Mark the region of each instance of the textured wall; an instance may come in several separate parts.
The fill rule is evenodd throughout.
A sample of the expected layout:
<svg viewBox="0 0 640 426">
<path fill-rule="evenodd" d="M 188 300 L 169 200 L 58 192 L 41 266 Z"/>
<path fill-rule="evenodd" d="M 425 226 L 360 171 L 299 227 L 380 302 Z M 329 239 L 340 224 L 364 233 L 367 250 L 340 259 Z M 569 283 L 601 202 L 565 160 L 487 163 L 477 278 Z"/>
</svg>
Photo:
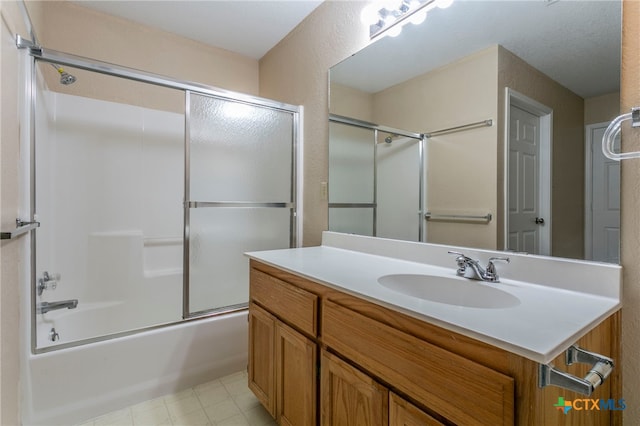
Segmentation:
<svg viewBox="0 0 640 426">
<path fill-rule="evenodd" d="M 329 1 L 322 4 L 300 25 L 266 55 L 260 61 L 260 96 L 304 106 L 304 245 L 319 245 L 321 237 L 321 232 L 327 229 L 327 200 L 321 196 L 320 183 L 328 180 L 328 69 L 333 65 L 358 51 L 368 43 L 368 29 L 360 22 L 360 12 L 366 3 L 362 2 Z"/>
<path fill-rule="evenodd" d="M 621 230 L 621 257 L 623 269 L 622 348 L 623 396 L 626 402 L 627 408 L 624 413 L 624 424 L 637 425 L 640 418 L 640 265 L 640 213 L 640 159 L 624 160 L 621 165 Z M 624 0 L 623 6 L 622 80 L 621 85 L 621 111 L 628 112 L 632 106 L 640 106 L 640 86 L 638 82 L 640 75 L 640 3 L 636 0 Z M 622 144 L 623 151 L 640 151 L 640 131 L 631 129 L 623 125 Z"/>
<path fill-rule="evenodd" d="M 28 1 L 28 6 L 40 43 L 47 48 L 168 76 L 178 79 L 197 82 L 221 88 L 256 95 L 258 91 L 258 61 L 223 49 L 213 47 L 162 31 L 140 25 L 124 19 L 110 16 L 67 1 Z"/>
<path fill-rule="evenodd" d="M 20 56 L 15 46 L 15 32 L 25 35 L 16 3 L 11 1 L 1 1 L 0 8 L 2 17 L 0 37 L 1 48 L 0 57 L 0 87 L 1 97 L 0 112 L 0 226 L 3 230 L 15 228 L 15 220 L 19 213 L 18 167 L 20 155 L 18 117 L 18 76 Z M 4 241 L 0 242 L 0 425 L 19 425 L 19 380 L 20 362 L 19 311 L 20 301 L 19 290 L 20 274 L 23 264 L 20 255 L 26 241 L 24 237 L 17 240 Z"/>
</svg>

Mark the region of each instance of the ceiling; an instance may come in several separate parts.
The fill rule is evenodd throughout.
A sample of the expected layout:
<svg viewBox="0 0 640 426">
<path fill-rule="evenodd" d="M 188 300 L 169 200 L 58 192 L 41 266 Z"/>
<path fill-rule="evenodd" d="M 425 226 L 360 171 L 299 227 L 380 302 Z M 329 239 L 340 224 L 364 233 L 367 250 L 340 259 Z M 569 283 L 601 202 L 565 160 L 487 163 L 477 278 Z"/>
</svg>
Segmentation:
<svg viewBox="0 0 640 426">
<path fill-rule="evenodd" d="M 253 58 L 259 59 L 280 41 L 320 4 L 323 0 L 229 0 L 225 1 L 215 0 L 129 0 L 125 1 L 115 0 L 79 0 L 73 2 L 81 6 L 180 35 L 209 45 L 218 47 Z"/>
</svg>

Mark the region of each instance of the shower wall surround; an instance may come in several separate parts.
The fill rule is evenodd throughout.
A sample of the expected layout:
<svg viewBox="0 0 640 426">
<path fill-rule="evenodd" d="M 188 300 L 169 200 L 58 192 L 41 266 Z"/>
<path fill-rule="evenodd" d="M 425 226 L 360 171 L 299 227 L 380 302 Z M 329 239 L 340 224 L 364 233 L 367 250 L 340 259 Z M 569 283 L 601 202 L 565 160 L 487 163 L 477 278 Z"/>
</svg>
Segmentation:
<svg viewBox="0 0 640 426">
<path fill-rule="evenodd" d="M 184 145 L 184 115 L 175 113 L 75 96 L 43 90 L 38 111 L 36 162 L 37 213 L 43 223 L 37 234 L 37 270 L 61 274 L 57 289 L 45 291 L 39 300 L 80 299 L 77 311 L 50 312 L 46 318 L 38 314 L 38 348 L 54 344 L 48 338 L 49 329 L 56 327 L 61 336 L 60 342 L 68 342 L 163 323 L 180 320 L 182 313 L 182 185 L 184 173 L 183 149 Z M 85 310 L 110 312 L 108 321 L 96 322 L 93 328 L 83 320 L 83 327 L 70 329 L 57 326 L 64 316 Z"/>
</svg>

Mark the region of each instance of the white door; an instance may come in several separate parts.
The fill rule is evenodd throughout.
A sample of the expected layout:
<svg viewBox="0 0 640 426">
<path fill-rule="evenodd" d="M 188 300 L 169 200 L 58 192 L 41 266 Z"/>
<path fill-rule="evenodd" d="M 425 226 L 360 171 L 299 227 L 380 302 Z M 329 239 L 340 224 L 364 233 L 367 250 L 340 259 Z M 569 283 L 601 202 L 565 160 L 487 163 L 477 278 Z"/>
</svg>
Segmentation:
<svg viewBox="0 0 640 426">
<path fill-rule="evenodd" d="M 540 212 L 539 174 L 540 152 L 540 117 L 511 104 L 509 118 L 509 158 L 508 195 L 509 211 L 508 250 L 536 254 L 540 254 L 540 227 L 545 226 L 545 219 Z"/>
<path fill-rule="evenodd" d="M 586 212 L 585 257 L 590 260 L 619 263 L 620 231 L 620 165 L 618 161 L 610 160 L 603 155 L 601 146 L 603 133 L 609 123 L 601 123 L 596 125 L 587 126 L 587 141 L 591 164 L 587 163 L 585 175 L 587 179 Z M 614 143 L 615 150 L 619 152 L 619 136 Z"/>
</svg>

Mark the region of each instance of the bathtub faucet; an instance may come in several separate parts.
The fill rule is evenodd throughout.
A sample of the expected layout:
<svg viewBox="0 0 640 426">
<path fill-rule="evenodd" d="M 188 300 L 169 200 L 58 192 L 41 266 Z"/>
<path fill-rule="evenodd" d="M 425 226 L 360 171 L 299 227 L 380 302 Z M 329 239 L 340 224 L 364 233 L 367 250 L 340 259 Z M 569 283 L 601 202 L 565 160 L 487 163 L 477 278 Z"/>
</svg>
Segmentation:
<svg viewBox="0 0 640 426">
<path fill-rule="evenodd" d="M 78 303 L 78 299 L 70 299 L 72 300 L 67 300 L 52 302 L 42 302 L 38 304 L 36 309 L 38 314 L 44 314 L 50 311 L 54 310 L 65 309 L 63 308 L 73 309 L 77 307 Z"/>
</svg>

